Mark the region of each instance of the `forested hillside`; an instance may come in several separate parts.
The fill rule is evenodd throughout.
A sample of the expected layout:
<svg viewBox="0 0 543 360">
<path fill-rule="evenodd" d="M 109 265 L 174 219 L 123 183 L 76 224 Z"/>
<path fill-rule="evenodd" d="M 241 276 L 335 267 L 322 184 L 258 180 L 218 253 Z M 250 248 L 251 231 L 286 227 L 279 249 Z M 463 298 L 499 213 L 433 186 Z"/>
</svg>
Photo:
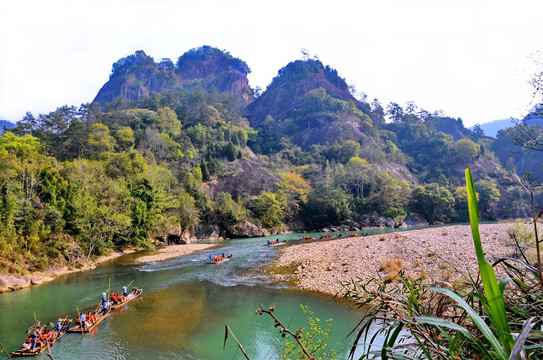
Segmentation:
<svg viewBox="0 0 543 360">
<path fill-rule="evenodd" d="M 110 79 L 100 90 L 94 102 L 77 107 L 63 106 L 47 114 L 26 114 L 12 131 L 0 136 L 0 270 L 16 272 L 42 269 L 53 263 L 78 263 L 82 259 L 123 247 L 147 248 L 159 242 L 193 241 L 198 238 L 242 237 L 328 228 L 344 231 L 373 226 L 392 227 L 410 224 L 417 213 L 430 223 L 468 221 L 463 174 L 467 165 L 473 168 L 483 221 L 528 215 L 528 195 L 519 185 L 503 181 L 505 174 L 493 150 L 507 148 L 506 138 L 492 139 L 466 129 L 461 120 L 421 109 L 411 102 L 404 107 L 394 102 L 384 106 L 377 101 L 356 100 L 337 71 L 315 59 L 296 60 L 280 70 L 267 89 L 257 97 L 247 82 L 248 64 L 224 51 L 206 46 L 184 53 L 175 64 L 167 58 L 157 62 L 141 50 L 114 63 Z"/>
</svg>

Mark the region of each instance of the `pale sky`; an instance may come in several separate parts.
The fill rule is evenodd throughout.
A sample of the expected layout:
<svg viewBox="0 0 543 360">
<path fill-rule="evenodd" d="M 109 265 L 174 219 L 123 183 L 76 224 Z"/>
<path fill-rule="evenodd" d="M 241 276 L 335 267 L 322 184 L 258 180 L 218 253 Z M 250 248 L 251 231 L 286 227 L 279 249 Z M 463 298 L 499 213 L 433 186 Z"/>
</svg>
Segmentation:
<svg viewBox="0 0 543 360">
<path fill-rule="evenodd" d="M 249 79 L 251 86 L 265 89 L 280 68 L 292 61 L 302 58 L 301 49 L 307 49 L 309 53 L 337 70 L 341 77 L 372 99 L 377 97 L 384 106 L 392 101 L 404 106 L 408 100 L 429 111 L 441 110 L 448 116 L 463 119 L 465 126 L 524 115 L 533 103 L 533 89 L 528 82 L 534 71 L 533 54 L 543 49 L 543 0 L 376 0 L 372 1 L 268 0 L 0 0 L 0 119 L 17 122 L 30 110 L 35 116 L 48 113 L 64 105 L 76 106 L 92 101 L 109 76 L 113 62 L 142 49 L 157 61 L 168 57 L 175 63 L 180 55 L 192 48 L 208 45 L 227 51 L 246 62 L 252 70 Z"/>
</svg>

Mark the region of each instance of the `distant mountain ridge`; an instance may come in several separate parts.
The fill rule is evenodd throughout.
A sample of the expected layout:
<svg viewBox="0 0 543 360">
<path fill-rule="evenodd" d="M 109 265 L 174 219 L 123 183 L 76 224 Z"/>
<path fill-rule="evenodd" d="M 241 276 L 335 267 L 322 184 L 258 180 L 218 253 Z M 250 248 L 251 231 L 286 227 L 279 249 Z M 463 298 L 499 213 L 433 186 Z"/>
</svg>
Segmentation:
<svg viewBox="0 0 543 360">
<path fill-rule="evenodd" d="M 9 121 L 5 120 L 0 120 L 0 134 L 3 134 L 4 130 L 3 132 L 4 127 L 7 128 L 13 128 L 17 125 Z"/>
<path fill-rule="evenodd" d="M 481 124 L 479 125 L 480 127 L 483 131 L 485 136 L 496 138 L 497 135 L 500 130 L 504 130 L 514 125 L 514 121 L 518 119 L 510 118 L 508 119 L 495 120 L 487 123 Z M 469 129 L 474 130 L 474 126 Z"/>
</svg>

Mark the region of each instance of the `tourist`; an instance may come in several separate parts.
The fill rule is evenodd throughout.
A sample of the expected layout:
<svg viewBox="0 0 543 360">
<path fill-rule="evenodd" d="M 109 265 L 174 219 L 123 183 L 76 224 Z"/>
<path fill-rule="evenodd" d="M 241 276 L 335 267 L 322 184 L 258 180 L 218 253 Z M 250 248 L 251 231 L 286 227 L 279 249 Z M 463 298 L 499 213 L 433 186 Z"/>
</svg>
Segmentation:
<svg viewBox="0 0 543 360">
<path fill-rule="evenodd" d="M 35 330 L 34 330 L 31 335 L 32 349 L 33 350 L 35 350 L 39 336 L 38 332 Z"/>
<path fill-rule="evenodd" d="M 87 329 L 86 328 L 86 317 L 84 313 L 80 313 L 80 325 L 83 330 Z"/>
</svg>

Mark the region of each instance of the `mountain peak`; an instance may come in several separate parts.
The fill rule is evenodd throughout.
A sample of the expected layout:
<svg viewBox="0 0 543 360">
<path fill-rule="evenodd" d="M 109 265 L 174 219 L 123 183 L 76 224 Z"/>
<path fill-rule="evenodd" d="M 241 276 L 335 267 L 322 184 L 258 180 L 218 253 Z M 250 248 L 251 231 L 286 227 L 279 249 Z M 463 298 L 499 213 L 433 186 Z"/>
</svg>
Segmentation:
<svg viewBox="0 0 543 360">
<path fill-rule="evenodd" d="M 176 73 L 184 78 L 195 78 L 199 76 L 198 71 L 196 73 L 193 71 L 203 64 L 207 65 L 205 70 L 209 71 L 212 70 L 215 72 L 232 71 L 237 71 L 247 76 L 251 70 L 244 61 L 234 57 L 227 51 L 218 49 L 207 45 L 198 48 L 194 48 L 188 51 L 181 56 L 179 58 L 176 65 Z"/>
<path fill-rule="evenodd" d="M 188 51 L 179 58 L 176 65 L 169 59 L 163 59 L 158 64 L 141 49 L 132 54 L 119 60 L 113 64 L 109 80 L 100 90 L 94 100 L 103 106 L 119 97 L 127 101 L 137 100 L 143 97 L 149 96 L 153 93 L 160 93 L 166 90 L 178 88 L 185 88 L 189 89 L 201 87 L 209 91 L 213 86 L 220 92 L 230 92 L 248 102 L 252 97 L 252 91 L 249 86 L 247 76 L 251 70 L 244 61 L 234 57 L 226 51 L 208 46 L 203 46 Z"/>
</svg>

